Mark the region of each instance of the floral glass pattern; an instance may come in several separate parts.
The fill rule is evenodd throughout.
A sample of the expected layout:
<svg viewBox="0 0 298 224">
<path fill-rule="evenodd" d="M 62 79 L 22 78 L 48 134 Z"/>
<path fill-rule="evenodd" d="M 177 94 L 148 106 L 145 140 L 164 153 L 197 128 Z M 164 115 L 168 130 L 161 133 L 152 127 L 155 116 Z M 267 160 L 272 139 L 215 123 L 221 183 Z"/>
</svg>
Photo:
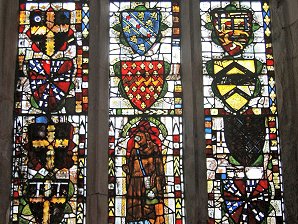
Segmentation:
<svg viewBox="0 0 298 224">
<path fill-rule="evenodd" d="M 86 171 L 87 137 L 88 85 L 89 19 L 89 8 L 88 1 L 31 1 L 19 0 L 19 33 L 16 80 L 14 115 L 14 139 L 12 185 L 11 223 L 85 223 L 86 197 Z"/>
<path fill-rule="evenodd" d="M 271 35 L 271 23 L 269 2 L 265 0 L 255 1 L 204 1 L 200 1 L 201 21 L 204 95 L 206 152 L 207 162 L 208 203 L 209 223 L 225 223 L 229 224 L 252 223 L 284 223 L 284 211 L 278 124 L 274 70 Z"/>
<path fill-rule="evenodd" d="M 109 156 L 109 212 L 108 223 L 142 223 L 146 224 L 155 223 L 184 224 L 184 194 L 182 129 L 182 91 L 180 69 L 180 5 L 178 1 L 110 1 L 110 115 L 109 148 L 108 152 Z"/>
</svg>

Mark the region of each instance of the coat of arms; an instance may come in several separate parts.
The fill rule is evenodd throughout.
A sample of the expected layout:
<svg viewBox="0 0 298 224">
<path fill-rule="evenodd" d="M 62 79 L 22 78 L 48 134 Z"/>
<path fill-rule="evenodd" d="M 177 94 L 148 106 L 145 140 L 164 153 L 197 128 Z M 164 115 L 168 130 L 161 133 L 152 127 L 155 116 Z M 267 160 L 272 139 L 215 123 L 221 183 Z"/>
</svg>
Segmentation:
<svg viewBox="0 0 298 224">
<path fill-rule="evenodd" d="M 28 130 L 29 138 L 29 142 L 26 146 L 28 151 L 29 163 L 29 167 L 35 170 L 39 170 L 43 168 L 49 171 L 56 169 L 68 169 L 72 167 L 74 163 L 73 156 L 73 150 L 76 145 L 72 140 L 73 136 L 73 131 L 74 127 L 69 123 L 45 124 L 39 123 L 29 125 Z"/>
<path fill-rule="evenodd" d="M 253 41 L 254 36 L 253 32 L 260 28 L 260 27 L 257 23 L 253 23 L 253 16 L 250 10 L 235 8 L 237 7 L 233 5 L 229 5 L 224 8 L 216 8 L 210 12 L 210 21 L 206 23 L 205 27 L 210 30 L 212 30 L 212 38 L 213 42 L 221 46 L 230 56 L 234 56 L 240 54 L 244 49 L 248 45 Z"/>
<path fill-rule="evenodd" d="M 257 97 L 261 90 L 261 84 L 258 78 L 258 74 L 262 72 L 263 65 L 260 61 L 256 60 L 244 59 L 239 59 L 229 60 L 218 59 L 207 62 L 207 70 L 210 75 L 213 76 L 212 88 L 213 92 L 224 104 L 231 112 L 235 113 L 239 113 L 244 110 L 249 103 L 251 99 Z"/>
<path fill-rule="evenodd" d="M 114 65 L 115 74 L 120 78 L 119 89 L 122 96 L 128 99 L 133 106 L 138 110 L 145 111 L 151 107 L 157 100 L 165 95 L 167 91 L 167 84 L 165 78 L 168 73 L 169 75 L 170 66 L 167 62 L 160 60 L 154 61 L 121 61 Z"/>
<path fill-rule="evenodd" d="M 153 8 L 148 9 L 144 6 L 140 5 L 132 9 L 126 10 L 121 12 L 120 17 L 120 23 L 114 24 L 113 29 L 120 33 L 120 43 L 131 48 L 133 52 L 143 56 L 153 47 L 155 43 L 159 42 L 162 37 L 161 31 L 167 30 L 168 26 L 162 22 L 162 14 L 159 9 Z"/>
<path fill-rule="evenodd" d="M 265 126 L 265 118 L 261 116 L 254 116 L 241 115 L 237 116 L 230 116 L 224 117 L 224 133 L 226 142 L 231 155 L 229 159 L 231 163 L 235 165 L 250 166 L 255 166 L 261 164 L 263 160 L 263 149 L 265 142 L 266 129 Z"/>
<path fill-rule="evenodd" d="M 67 10 L 55 10 L 52 8 L 50 8 L 45 11 L 38 9 L 30 12 L 30 28 L 27 32 L 28 37 L 32 40 L 32 49 L 36 52 L 42 52 L 50 57 L 57 53 L 59 51 L 65 51 L 68 47 L 70 43 L 74 40 L 74 31 L 70 28 L 71 16 L 71 12 Z"/>
<path fill-rule="evenodd" d="M 266 223 L 266 217 L 270 212 L 273 208 L 270 204 L 270 199 L 272 192 L 268 179 L 253 180 L 249 180 L 237 179 L 235 180 L 224 180 L 221 185 L 222 187 L 221 189 L 223 197 L 223 209 L 226 211 L 230 218 L 229 222 L 234 224 L 239 223 Z"/>
<path fill-rule="evenodd" d="M 32 93 L 31 104 L 35 107 L 47 112 L 51 112 L 59 110 L 64 104 L 66 98 L 71 88 L 73 88 L 72 82 L 72 78 L 74 70 L 74 65 L 72 60 L 49 60 L 31 59 L 28 64 L 28 74 Z"/>
</svg>

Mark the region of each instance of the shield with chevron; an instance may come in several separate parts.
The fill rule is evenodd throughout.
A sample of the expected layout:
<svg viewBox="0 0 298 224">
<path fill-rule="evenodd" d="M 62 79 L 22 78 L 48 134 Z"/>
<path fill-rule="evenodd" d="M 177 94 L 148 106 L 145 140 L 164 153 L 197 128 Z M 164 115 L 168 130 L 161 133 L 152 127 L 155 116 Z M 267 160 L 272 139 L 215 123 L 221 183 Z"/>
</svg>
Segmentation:
<svg viewBox="0 0 298 224">
<path fill-rule="evenodd" d="M 150 50 L 157 40 L 160 34 L 161 14 L 159 10 L 155 9 L 148 9 L 143 6 L 139 6 L 132 10 L 128 10 L 121 12 L 121 19 L 122 33 L 126 41 L 133 51 L 138 54 L 142 56 L 146 54 Z"/>
<path fill-rule="evenodd" d="M 262 68 L 262 63 L 254 59 L 253 60 L 247 59 L 237 59 L 227 60 L 222 59 L 218 60 L 213 60 L 207 63 L 207 69 L 210 74 L 214 79 L 212 83 L 212 90 L 215 95 L 219 98 L 230 111 L 234 113 L 242 113 L 249 103 L 251 99 L 255 98 L 260 93 L 261 85 L 257 75 L 261 72 Z"/>
<path fill-rule="evenodd" d="M 28 68 L 28 73 L 32 95 L 31 104 L 36 107 L 44 111 L 49 112 L 60 110 L 63 105 L 66 98 L 71 87 L 72 82 L 72 78 L 74 70 L 74 65 L 72 60 L 46 60 L 34 59 L 29 61 Z"/>
</svg>

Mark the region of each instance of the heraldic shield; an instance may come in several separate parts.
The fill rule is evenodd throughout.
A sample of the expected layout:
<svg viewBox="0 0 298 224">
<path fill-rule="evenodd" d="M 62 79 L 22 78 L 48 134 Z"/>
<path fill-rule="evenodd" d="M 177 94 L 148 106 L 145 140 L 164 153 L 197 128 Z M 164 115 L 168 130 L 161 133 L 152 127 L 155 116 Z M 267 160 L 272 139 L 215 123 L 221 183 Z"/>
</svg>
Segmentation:
<svg viewBox="0 0 298 224">
<path fill-rule="evenodd" d="M 46 60 L 34 59 L 29 61 L 28 69 L 28 73 L 32 95 L 31 103 L 40 109 L 46 112 L 51 112 L 59 110 L 64 104 L 65 99 L 68 94 L 72 84 L 72 78 L 74 70 L 74 66 L 72 60 Z"/>
<path fill-rule="evenodd" d="M 26 33 L 28 37 L 32 40 L 32 49 L 36 52 L 41 52 L 51 57 L 59 51 L 65 51 L 74 38 L 74 31 L 70 28 L 71 16 L 71 12 L 67 10 L 59 10 L 57 11 L 50 7 L 47 11 L 43 11 L 38 9 L 30 12 L 30 28 Z"/>
<path fill-rule="evenodd" d="M 247 166 L 252 166 L 256 164 L 261 157 L 263 149 L 265 142 L 266 129 L 265 124 L 265 118 L 262 116 L 257 116 L 240 115 L 236 116 L 228 116 L 224 117 L 224 133 L 226 142 L 231 155 L 238 165 Z"/>
<path fill-rule="evenodd" d="M 232 221 L 228 223 L 248 223 L 252 224 L 261 223 L 266 223 L 266 217 L 270 209 L 270 204 L 271 190 L 269 182 L 267 179 L 259 179 L 261 180 L 253 179 L 248 180 L 240 179 L 234 180 L 223 180 L 221 184 L 221 190 L 224 200 L 223 204 L 223 208 L 229 216 Z"/>
<path fill-rule="evenodd" d="M 262 68 L 262 63 L 256 60 L 245 59 L 233 60 L 228 60 L 220 59 L 218 60 L 212 60 L 207 63 L 207 69 L 209 74 L 214 77 L 212 84 L 212 90 L 215 95 L 219 98 L 230 111 L 234 113 L 239 113 L 243 112 L 249 103 L 251 99 L 255 98 L 260 92 L 261 88 L 261 84 L 259 79 L 257 75 L 261 72 Z"/>
<path fill-rule="evenodd" d="M 136 107 L 138 110 L 145 111 L 151 107 L 162 94 L 165 81 L 164 79 L 165 75 L 165 65 L 164 61 L 161 61 L 121 61 L 120 65 L 121 67 L 121 82 L 119 88 L 124 90 L 122 91 L 126 96 L 134 107 Z"/>
<path fill-rule="evenodd" d="M 69 180 L 65 179 L 56 179 L 52 180 L 46 177 L 45 179 L 40 178 L 32 179 L 28 182 L 26 190 L 27 192 L 27 198 L 30 210 L 31 211 L 27 211 L 28 215 L 31 213 L 35 219 L 36 223 L 43 223 L 60 224 L 65 214 L 65 210 L 68 205 L 69 197 L 69 193 L 72 188 Z"/>
<path fill-rule="evenodd" d="M 76 145 L 73 141 L 73 137 L 74 127 L 69 123 L 58 123 L 54 124 L 40 123 L 33 123 L 28 126 L 28 143 L 24 146 L 28 153 L 28 168 L 37 174 L 28 181 L 26 188 L 26 197 L 28 208 L 26 208 L 26 215 L 30 216 L 32 215 L 37 223 L 61 223 L 66 210 L 70 208 L 68 203 L 74 192 L 74 187 L 69 178 L 69 169 L 75 164 L 73 151 Z"/>
<path fill-rule="evenodd" d="M 74 163 L 73 156 L 73 150 L 76 145 L 72 140 L 74 127 L 69 123 L 46 124 L 40 123 L 30 124 L 28 128 L 29 140 L 28 144 L 24 147 L 27 147 L 29 160 L 28 164 L 29 168 L 33 169 L 37 171 L 43 168 L 49 171 L 56 169 L 68 169 L 72 167 Z"/>
<path fill-rule="evenodd" d="M 244 48 L 248 45 L 250 41 L 253 37 L 252 22 L 253 18 L 252 17 L 252 12 L 248 10 L 241 10 L 236 8 L 235 6 L 230 5 L 225 8 L 218 8 L 211 11 L 212 24 L 215 32 L 212 33 L 212 38 L 217 40 L 214 41 L 220 44 L 228 54 L 232 56 L 236 55 L 242 52 Z"/>
<path fill-rule="evenodd" d="M 160 32 L 161 14 L 159 10 L 155 9 L 148 9 L 143 6 L 139 6 L 132 10 L 128 10 L 121 12 L 121 22 L 122 30 L 124 37 L 134 52 L 142 56 L 146 54 L 152 47 L 157 40 Z"/>
</svg>

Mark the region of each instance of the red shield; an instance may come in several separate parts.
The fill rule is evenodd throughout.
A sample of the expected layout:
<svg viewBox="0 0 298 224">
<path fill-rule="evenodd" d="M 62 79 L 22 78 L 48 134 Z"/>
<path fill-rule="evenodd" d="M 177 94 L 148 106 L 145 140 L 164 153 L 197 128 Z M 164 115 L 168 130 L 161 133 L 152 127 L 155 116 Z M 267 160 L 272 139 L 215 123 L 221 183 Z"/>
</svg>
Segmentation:
<svg viewBox="0 0 298 224">
<path fill-rule="evenodd" d="M 156 101 L 159 97 L 162 91 L 164 83 L 164 61 L 121 61 L 121 81 L 126 95 L 134 107 L 142 111 L 145 111 L 151 107 Z"/>
<path fill-rule="evenodd" d="M 28 70 L 30 85 L 33 97 L 38 107 L 42 110 L 47 112 L 51 112 L 59 110 L 64 105 L 64 101 L 68 94 L 71 86 L 73 73 L 74 69 L 74 63 L 70 60 L 47 60 L 33 59 L 29 61 Z"/>
</svg>

